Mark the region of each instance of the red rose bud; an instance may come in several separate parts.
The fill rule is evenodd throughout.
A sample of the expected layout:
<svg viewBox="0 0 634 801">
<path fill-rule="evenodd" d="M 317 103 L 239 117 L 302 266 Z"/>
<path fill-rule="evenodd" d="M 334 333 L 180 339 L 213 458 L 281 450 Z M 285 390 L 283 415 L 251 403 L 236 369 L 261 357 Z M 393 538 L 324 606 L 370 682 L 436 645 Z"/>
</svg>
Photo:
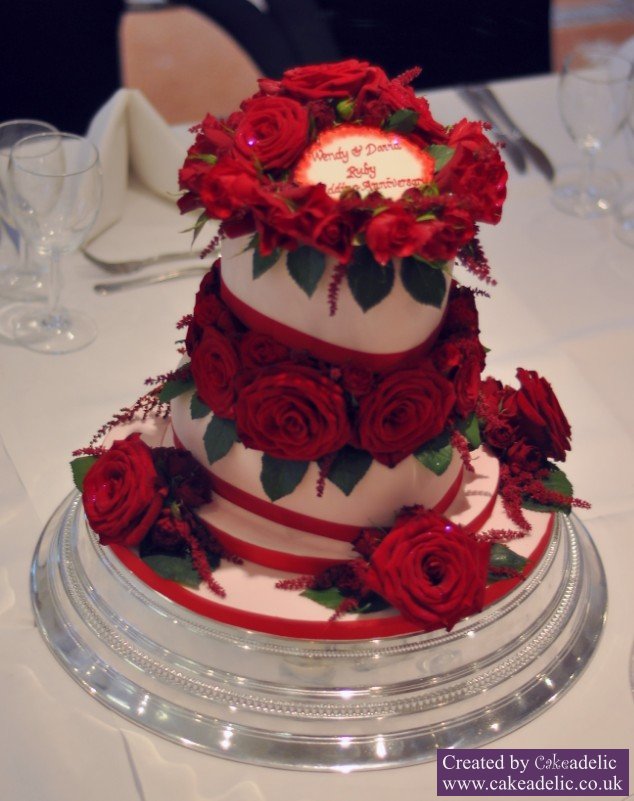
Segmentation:
<svg viewBox="0 0 634 801">
<path fill-rule="evenodd" d="M 481 611 L 484 599 L 489 556 L 489 545 L 475 541 L 458 526 L 432 512 L 420 511 L 410 516 L 402 516 L 373 553 L 366 581 L 367 588 L 377 593 L 393 606 L 405 617 L 428 631 L 443 627 L 450 630 L 461 618 Z"/>
<path fill-rule="evenodd" d="M 161 483 L 153 463 L 151 449 L 141 440 L 140 434 L 135 433 L 122 440 L 115 441 L 109 450 L 97 460 L 86 474 L 83 485 L 83 503 L 88 522 L 97 535 L 102 545 L 117 543 L 131 547 L 139 544 L 159 515 L 168 489 Z"/>
</svg>

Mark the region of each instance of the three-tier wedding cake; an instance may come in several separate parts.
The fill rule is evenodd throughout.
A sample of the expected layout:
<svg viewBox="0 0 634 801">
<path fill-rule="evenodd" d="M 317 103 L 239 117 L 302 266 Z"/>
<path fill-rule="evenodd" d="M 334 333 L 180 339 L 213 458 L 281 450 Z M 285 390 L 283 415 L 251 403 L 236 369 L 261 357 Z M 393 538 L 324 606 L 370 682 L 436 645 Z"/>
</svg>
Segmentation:
<svg viewBox="0 0 634 801">
<path fill-rule="evenodd" d="M 478 121 L 442 126 L 409 85 L 415 71 L 390 80 L 380 68 L 354 60 L 292 69 L 278 81 L 261 79 L 259 91 L 227 119 L 205 118 L 197 127 L 180 175 L 182 212 L 197 211 L 196 236 L 215 220 L 219 232 L 207 249 L 211 267 L 201 283 L 192 311 L 179 324 L 181 361 L 133 407 L 122 411 L 72 463 L 87 517 L 100 542 L 151 588 L 205 617 L 266 634 L 320 640 L 375 638 L 452 628 L 510 592 L 533 570 L 550 542 L 554 513 L 577 503 L 559 466 L 570 446 L 570 428 L 549 383 L 532 370 L 518 368 L 515 389 L 485 375 L 486 349 L 481 343 L 475 296 L 495 286 L 478 238 L 478 226 L 500 221 L 508 177 L 499 152 Z M 466 285 L 472 278 L 482 281 L 480 290 Z"/>
</svg>

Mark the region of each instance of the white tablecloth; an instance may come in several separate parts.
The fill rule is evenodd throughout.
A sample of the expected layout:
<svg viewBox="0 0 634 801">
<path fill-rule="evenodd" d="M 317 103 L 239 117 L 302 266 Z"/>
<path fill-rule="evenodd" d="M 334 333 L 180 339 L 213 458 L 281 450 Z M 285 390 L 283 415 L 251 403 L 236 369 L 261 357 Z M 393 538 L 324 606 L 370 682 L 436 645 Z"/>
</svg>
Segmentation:
<svg viewBox="0 0 634 801">
<path fill-rule="evenodd" d="M 50 654 L 34 625 L 28 592 L 29 565 L 39 534 L 53 510 L 72 488 L 69 459 L 113 413 L 142 395 L 144 378 L 165 372 L 177 362 L 175 322 L 191 310 L 196 278 L 101 298 L 91 288 L 105 274 L 76 254 L 66 265 L 65 300 L 88 311 L 98 322 L 98 338 L 87 350 L 56 358 L 28 352 L 0 338 L 0 676 L 0 798 L 12 801 L 66 801 L 73 799 L 136 801 L 300 801 L 436 797 L 436 764 L 354 775 L 306 774 L 251 767 L 193 752 L 148 734 L 101 706 L 71 680 Z M 573 425 L 573 451 L 566 466 L 578 496 L 591 500 L 592 509 L 580 515 L 596 542 L 608 577 L 609 611 L 606 629 L 591 663 L 570 691 L 537 718 L 494 744 L 504 748 L 629 748 L 634 746 L 634 706 L 628 678 L 634 632 L 632 574 L 634 570 L 632 398 L 634 252 L 614 238 L 611 218 L 583 222 L 559 213 L 550 203 L 550 187 L 534 169 L 521 176 L 511 171 L 508 200 L 501 225 L 484 229 L 481 236 L 498 282 L 490 299 L 480 300 L 482 340 L 490 349 L 489 372 L 511 382 L 518 365 L 535 369 L 550 379 Z M 169 203 L 131 188 L 122 221 L 91 245 L 95 253 L 111 257 L 141 255 L 190 245 L 184 222 Z M 557 167 L 577 159 L 558 116 L 554 76 L 500 83 L 499 95 L 529 135 L 545 147 Z M 445 123 L 471 115 L 452 91 L 430 93 L 433 114 Z M 611 144 L 601 160 L 618 168 L 634 190 L 634 171 L 622 136 Z M 0 332 L 10 313 L 10 306 L 0 304 Z"/>
</svg>

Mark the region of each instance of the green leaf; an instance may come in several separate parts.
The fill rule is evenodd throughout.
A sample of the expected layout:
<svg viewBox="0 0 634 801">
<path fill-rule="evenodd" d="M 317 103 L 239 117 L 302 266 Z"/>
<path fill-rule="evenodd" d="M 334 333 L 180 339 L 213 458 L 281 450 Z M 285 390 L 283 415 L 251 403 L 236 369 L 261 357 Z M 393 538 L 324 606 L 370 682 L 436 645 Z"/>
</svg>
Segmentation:
<svg viewBox="0 0 634 801">
<path fill-rule="evenodd" d="M 344 597 L 340 591 L 335 587 L 330 587 L 330 588 L 322 590 L 307 589 L 301 592 L 300 595 L 318 603 L 321 605 L 330 609 L 336 610 L 341 604 L 344 599 Z"/>
<path fill-rule="evenodd" d="M 200 576 L 195 569 L 190 557 L 182 557 L 164 554 L 154 554 L 143 557 L 143 561 L 156 573 L 160 576 L 191 588 L 197 589 L 201 582 Z"/>
<path fill-rule="evenodd" d="M 481 444 L 481 439 L 479 421 L 475 414 L 473 412 L 469 417 L 459 423 L 459 430 L 466 438 L 471 450 L 477 449 Z"/>
<path fill-rule="evenodd" d="M 423 261 L 410 256 L 402 259 L 401 272 L 401 280 L 408 293 L 419 303 L 441 308 L 446 292 L 446 282 L 443 270 L 444 263 L 438 263 Z"/>
<path fill-rule="evenodd" d="M 551 471 L 547 477 L 542 483 L 546 489 L 559 493 L 567 497 L 573 498 L 573 489 L 572 485 L 564 472 L 552 464 Z M 523 507 L 530 510 L 544 512 L 561 511 L 569 515 L 571 509 L 570 504 L 554 504 L 550 505 L 539 503 L 527 496 L 523 501 Z"/>
<path fill-rule="evenodd" d="M 338 588 L 334 587 L 322 590 L 306 589 L 299 594 L 325 607 L 336 611 L 347 596 L 344 596 Z M 380 611 L 389 608 L 391 605 L 380 596 L 374 593 L 370 593 L 364 601 L 364 603 L 353 610 L 354 613 L 370 613 Z"/>
<path fill-rule="evenodd" d="M 353 259 L 347 269 L 347 279 L 352 294 L 355 300 L 364 312 L 381 302 L 391 292 L 394 281 L 394 268 L 391 261 L 385 266 L 381 266 L 376 260 L 367 246 L 356 247 Z"/>
<path fill-rule="evenodd" d="M 253 278 L 257 279 L 271 268 L 279 260 L 281 253 L 280 248 L 275 248 L 270 254 L 265 256 L 261 255 L 259 249 L 256 247 L 253 254 Z"/>
<path fill-rule="evenodd" d="M 420 463 L 439 476 L 445 472 L 451 463 L 453 451 L 448 433 L 445 432 L 427 443 L 413 454 Z"/>
<path fill-rule="evenodd" d="M 168 403 L 175 398 L 195 388 L 194 382 L 192 378 L 188 378 L 187 380 L 183 381 L 176 379 L 170 379 L 164 383 L 159 393 L 159 401 L 162 403 Z"/>
<path fill-rule="evenodd" d="M 200 419 L 206 417 L 211 411 L 209 407 L 200 398 L 197 393 L 193 393 L 190 404 L 190 412 L 192 419 Z"/>
<path fill-rule="evenodd" d="M 399 109 L 390 116 L 385 127 L 387 131 L 395 131 L 403 133 L 411 133 L 414 129 L 419 116 L 418 112 L 408 109 Z"/>
<path fill-rule="evenodd" d="M 287 264 L 288 270 L 291 276 L 301 289 L 306 293 L 308 297 L 312 296 L 324 272 L 326 260 L 325 254 L 309 246 L 302 246 L 293 251 L 289 252 L 287 258 Z"/>
<path fill-rule="evenodd" d="M 305 475 L 309 465 L 308 461 L 283 460 L 264 453 L 262 458 L 261 481 L 263 488 L 269 498 L 273 501 L 277 500 L 293 492 Z"/>
<path fill-rule="evenodd" d="M 328 472 L 327 478 L 334 484 L 348 497 L 352 491 L 368 470 L 372 462 L 372 457 L 365 451 L 359 450 L 350 446 L 344 446 L 337 454 Z"/>
<path fill-rule="evenodd" d="M 203 439 L 209 463 L 213 463 L 226 455 L 238 438 L 234 421 L 214 415 L 207 427 Z"/>
<path fill-rule="evenodd" d="M 503 574 L 504 569 L 509 569 L 521 573 L 526 565 L 527 559 L 515 553 L 505 545 L 501 543 L 494 543 L 491 547 L 489 563 L 490 572 L 488 578 L 488 582 L 494 582 L 508 577 Z"/>
<path fill-rule="evenodd" d="M 427 148 L 427 152 L 431 155 L 435 162 L 435 172 L 440 171 L 452 158 L 455 152 L 455 148 L 444 145 L 437 144 L 433 144 Z"/>
<path fill-rule="evenodd" d="M 84 479 L 88 471 L 97 460 L 97 456 L 87 456 L 77 457 L 71 461 L 71 467 L 74 484 L 79 491 L 83 491 L 83 485 Z"/>
</svg>

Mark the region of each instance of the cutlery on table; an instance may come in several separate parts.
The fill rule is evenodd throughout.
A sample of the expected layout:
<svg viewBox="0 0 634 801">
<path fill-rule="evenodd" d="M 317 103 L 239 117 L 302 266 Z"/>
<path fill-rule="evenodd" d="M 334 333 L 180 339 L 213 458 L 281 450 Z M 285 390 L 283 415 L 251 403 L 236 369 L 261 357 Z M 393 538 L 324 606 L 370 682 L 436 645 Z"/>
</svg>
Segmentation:
<svg viewBox="0 0 634 801">
<path fill-rule="evenodd" d="M 542 149 L 529 139 L 510 116 L 490 87 L 483 85 L 472 85 L 471 90 L 478 95 L 487 113 L 488 119 L 495 125 L 503 130 L 507 137 L 513 141 L 523 152 L 531 163 L 551 182 L 554 177 L 555 171 L 551 162 Z"/>
<path fill-rule="evenodd" d="M 94 289 L 98 294 L 105 295 L 111 294 L 119 291 L 141 287 L 165 282 L 182 278 L 190 277 L 208 272 L 210 266 L 201 264 L 194 266 L 186 267 L 174 270 L 169 272 L 156 275 L 148 275 L 124 281 L 118 281 L 107 283 L 102 283 L 94 285 Z"/>
<path fill-rule="evenodd" d="M 496 140 L 504 144 L 505 148 L 505 153 L 517 171 L 523 174 L 526 170 L 526 161 L 524 153 L 520 147 L 509 134 L 503 131 L 500 127 L 491 117 L 476 86 L 470 85 L 457 87 L 457 92 L 461 99 L 468 104 L 478 118 L 485 120 L 491 124 L 491 131 Z"/>
<path fill-rule="evenodd" d="M 201 251 L 195 251 L 191 250 L 182 252 L 169 253 L 151 256 L 139 259 L 116 261 L 110 261 L 101 259 L 88 252 L 87 250 L 81 250 L 82 254 L 87 260 L 110 273 L 117 274 L 126 274 L 135 272 L 142 269 L 153 265 L 188 259 L 193 259 L 201 256 Z M 215 258 L 217 254 L 209 254 Z"/>
</svg>

